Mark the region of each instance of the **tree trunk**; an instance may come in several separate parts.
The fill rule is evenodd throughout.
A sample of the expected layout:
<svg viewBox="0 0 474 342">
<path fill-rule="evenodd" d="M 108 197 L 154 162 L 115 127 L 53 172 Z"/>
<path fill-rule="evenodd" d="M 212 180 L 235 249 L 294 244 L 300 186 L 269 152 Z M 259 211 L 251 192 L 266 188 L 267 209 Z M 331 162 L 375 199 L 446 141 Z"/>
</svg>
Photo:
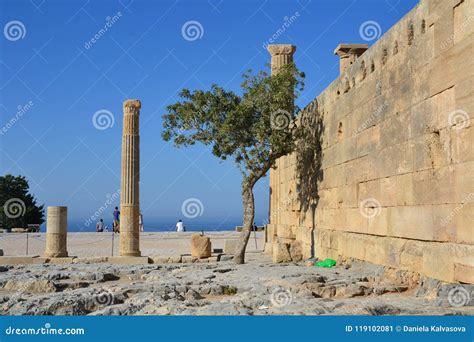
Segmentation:
<svg viewBox="0 0 474 342">
<path fill-rule="evenodd" d="M 243 227 L 240 238 L 235 251 L 234 257 L 234 261 L 238 264 L 245 264 L 245 252 L 246 248 L 251 232 L 254 223 L 255 207 L 254 202 L 253 187 L 254 183 L 244 180 L 242 183 L 242 197 L 244 212 Z"/>
</svg>

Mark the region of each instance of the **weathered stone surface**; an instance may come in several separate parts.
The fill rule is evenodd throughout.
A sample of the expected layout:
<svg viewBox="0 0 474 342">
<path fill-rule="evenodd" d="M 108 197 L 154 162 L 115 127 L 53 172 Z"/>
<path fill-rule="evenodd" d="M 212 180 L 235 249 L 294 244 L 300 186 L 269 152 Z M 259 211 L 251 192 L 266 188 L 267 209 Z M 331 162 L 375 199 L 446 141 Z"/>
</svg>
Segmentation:
<svg viewBox="0 0 474 342">
<path fill-rule="evenodd" d="M 35 256 L 4 256 L 0 257 L 0 264 L 3 265 L 12 265 L 29 264 L 33 264 L 35 259 L 40 257 L 37 255 L 33 255 Z"/>
<path fill-rule="evenodd" d="M 322 258 L 344 256 L 413 271 L 448 282 L 455 282 L 457 278 L 472 281 L 457 265 L 471 265 L 456 257 L 458 250 L 473 248 L 474 195 L 474 109 L 472 79 L 474 65 L 469 51 L 474 50 L 474 22 L 463 20 L 473 14 L 468 4 L 460 1 L 442 2 L 426 0 L 421 2 L 375 44 L 365 51 L 366 46 L 342 44 L 334 52 L 340 56 L 340 76 L 301 111 L 300 118 L 321 118 L 313 125 L 324 127 L 320 135 L 321 163 L 312 165 L 296 152 L 279 159 L 270 174 L 270 223 L 265 250 L 272 253 L 274 260 L 289 260 L 281 242 L 291 245 L 296 241 L 300 242 L 303 258 L 316 256 Z M 313 197 L 289 196 L 307 179 L 313 178 L 318 187 Z M 280 51 L 293 52 L 292 48 L 269 48 L 275 71 L 288 60 L 277 57 Z M 314 239 L 309 239 L 304 230 L 311 231 Z"/>
<path fill-rule="evenodd" d="M 148 264 L 149 262 L 149 258 L 145 256 L 139 257 L 115 256 L 113 257 L 108 257 L 108 262 L 112 264 L 124 264 L 128 265 L 141 264 Z"/>
<path fill-rule="evenodd" d="M 281 242 L 279 241 L 275 241 L 274 244 L 273 249 L 273 253 L 272 258 L 275 263 L 289 262 L 292 260 L 291 257 L 289 249 L 289 244 L 287 243 Z"/>
<path fill-rule="evenodd" d="M 226 239 L 224 242 L 224 254 L 233 255 L 235 252 L 236 247 L 238 242 L 238 240 L 234 239 Z"/>
<path fill-rule="evenodd" d="M 207 258 L 211 256 L 211 251 L 212 251 L 210 238 L 208 236 L 204 236 L 200 234 L 193 234 L 191 237 L 191 255 L 196 258 Z"/>
<path fill-rule="evenodd" d="M 302 260 L 303 258 L 302 250 L 302 246 L 300 242 L 299 241 L 295 241 L 295 242 L 291 244 L 289 250 L 291 258 L 291 260 L 297 262 Z"/>
</svg>

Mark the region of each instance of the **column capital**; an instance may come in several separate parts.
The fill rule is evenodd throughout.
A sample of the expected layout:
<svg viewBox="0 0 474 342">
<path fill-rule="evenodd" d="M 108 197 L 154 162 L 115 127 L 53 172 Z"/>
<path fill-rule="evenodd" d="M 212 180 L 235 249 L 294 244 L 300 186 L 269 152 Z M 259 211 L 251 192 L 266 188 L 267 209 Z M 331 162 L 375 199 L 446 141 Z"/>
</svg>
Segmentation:
<svg viewBox="0 0 474 342">
<path fill-rule="evenodd" d="M 289 44 L 271 44 L 273 45 L 268 45 L 267 49 L 269 53 L 273 56 L 280 55 L 293 55 L 296 50 L 296 46 Z"/>
<path fill-rule="evenodd" d="M 340 74 L 342 74 L 350 65 L 354 63 L 357 58 L 365 52 L 368 48 L 368 44 L 339 44 L 334 51 L 334 54 L 340 56 Z"/>
<path fill-rule="evenodd" d="M 340 57 L 344 57 L 348 55 L 355 55 L 358 57 L 368 49 L 368 45 L 366 44 L 339 44 L 334 51 L 334 54 L 340 56 Z"/>
<path fill-rule="evenodd" d="M 129 100 L 125 100 L 123 104 L 123 108 L 129 108 L 140 109 L 141 107 L 141 101 L 137 99 L 127 99 Z"/>
</svg>

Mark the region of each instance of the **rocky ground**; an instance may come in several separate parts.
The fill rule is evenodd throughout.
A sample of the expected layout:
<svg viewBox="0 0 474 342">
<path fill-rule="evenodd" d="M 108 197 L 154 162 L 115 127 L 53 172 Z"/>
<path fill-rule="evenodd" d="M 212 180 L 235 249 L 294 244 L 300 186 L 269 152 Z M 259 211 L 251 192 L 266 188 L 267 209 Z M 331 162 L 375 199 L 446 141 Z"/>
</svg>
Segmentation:
<svg viewBox="0 0 474 342">
<path fill-rule="evenodd" d="M 331 269 L 318 268 L 304 263 L 272 264 L 268 257 L 258 253 L 249 253 L 247 264 L 237 266 L 233 262 L 149 265 L 113 265 L 104 263 L 51 265 L 0 266 L 0 314 L 5 315 L 270 315 L 276 314 L 315 315 L 443 315 L 448 314 L 474 315 L 474 306 L 452 307 L 447 299 L 451 285 L 444 285 L 434 280 L 421 278 L 411 273 L 396 271 L 361 262 L 343 263 Z"/>
</svg>

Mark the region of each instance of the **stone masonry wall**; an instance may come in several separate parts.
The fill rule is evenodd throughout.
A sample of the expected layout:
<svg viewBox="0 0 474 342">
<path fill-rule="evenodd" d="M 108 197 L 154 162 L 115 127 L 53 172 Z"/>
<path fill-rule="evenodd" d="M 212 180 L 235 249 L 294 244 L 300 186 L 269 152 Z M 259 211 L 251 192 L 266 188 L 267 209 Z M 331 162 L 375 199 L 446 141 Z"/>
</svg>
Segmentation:
<svg viewBox="0 0 474 342">
<path fill-rule="evenodd" d="M 474 0 L 423 0 L 364 53 L 302 111 L 307 115 L 321 115 L 324 130 L 321 139 L 322 157 L 315 210 L 306 209 L 297 195 L 298 173 L 296 154 L 281 158 L 270 176 L 271 197 L 266 249 L 277 262 L 311 257 L 328 258 L 349 257 L 416 272 L 442 281 L 474 283 Z"/>
</svg>

